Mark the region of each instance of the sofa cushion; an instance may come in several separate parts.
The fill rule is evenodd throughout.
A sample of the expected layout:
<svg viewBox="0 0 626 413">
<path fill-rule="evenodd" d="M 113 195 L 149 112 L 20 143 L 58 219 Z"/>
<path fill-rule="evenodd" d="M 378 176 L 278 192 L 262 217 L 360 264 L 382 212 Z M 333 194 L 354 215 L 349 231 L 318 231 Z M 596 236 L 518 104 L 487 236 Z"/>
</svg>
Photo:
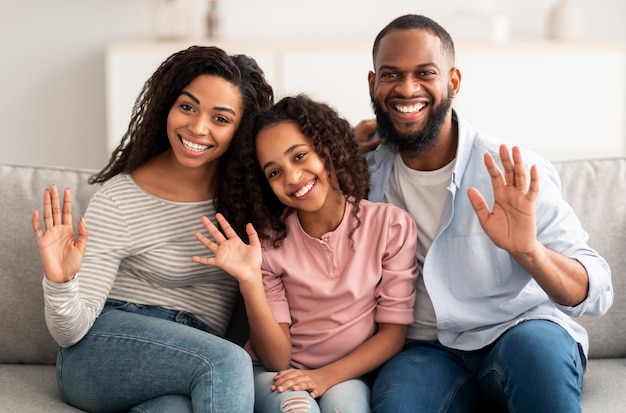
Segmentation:
<svg viewBox="0 0 626 413">
<path fill-rule="evenodd" d="M 0 233 L 0 279 L 3 283 L 0 293 L 0 298 L 4 311 L 0 311 L 0 329 L 2 336 L 0 343 L 0 363 L 32 363 L 53 364 L 56 359 L 56 345 L 45 326 L 42 283 L 43 274 L 35 238 L 31 226 L 31 213 L 35 206 L 41 211 L 44 189 L 54 182 L 61 190 L 68 186 L 72 191 L 74 224 L 85 209 L 87 204 L 97 185 L 88 185 L 87 178 L 96 171 L 80 169 L 0 165 Z"/>
<path fill-rule="evenodd" d="M 579 218 L 584 228 L 589 234 L 589 245 L 600 253 L 608 262 L 612 271 L 612 280 L 616 298 L 614 304 L 605 316 L 599 318 L 581 317 L 578 321 L 588 330 L 590 338 L 590 357 L 626 357 L 626 300 L 616 299 L 626 291 L 626 277 L 623 273 L 626 268 L 626 196 L 626 159 L 617 158 L 613 159 L 598 159 L 583 161 L 563 161 L 554 163 L 561 177 L 563 197 L 569 202 Z"/>
</svg>

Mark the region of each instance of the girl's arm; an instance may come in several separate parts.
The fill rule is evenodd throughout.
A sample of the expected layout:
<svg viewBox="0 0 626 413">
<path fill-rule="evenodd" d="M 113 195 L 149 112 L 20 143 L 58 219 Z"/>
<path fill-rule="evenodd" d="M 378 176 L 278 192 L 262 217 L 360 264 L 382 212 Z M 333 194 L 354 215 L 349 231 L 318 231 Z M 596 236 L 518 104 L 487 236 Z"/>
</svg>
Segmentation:
<svg viewBox="0 0 626 413">
<path fill-rule="evenodd" d="M 288 368 L 291 357 L 291 342 L 288 326 L 284 324 L 278 324 L 266 298 L 261 271 L 262 251 L 258 235 L 252 225 L 248 224 L 246 228 L 250 244 L 245 244 L 223 216 L 219 213 L 215 216 L 223 230 L 224 234 L 206 217 L 200 218 L 215 242 L 205 237 L 199 232 L 195 233 L 196 238 L 204 245 L 215 254 L 215 257 L 192 257 L 193 261 L 203 264 L 217 266 L 231 274 L 238 282 L 245 303 L 248 320 L 250 327 L 250 343 L 255 354 L 263 365 L 268 371 L 278 371 Z"/>
<path fill-rule="evenodd" d="M 274 380 L 273 390 L 282 391 L 287 389 L 298 390 L 307 390 L 313 398 L 322 396 L 329 388 L 338 383 L 359 377 L 376 369 L 401 350 L 405 339 L 407 325 L 380 323 L 376 333 L 353 351 L 344 357 L 323 367 L 312 370 L 300 370 L 292 369 L 280 371 Z"/>
</svg>

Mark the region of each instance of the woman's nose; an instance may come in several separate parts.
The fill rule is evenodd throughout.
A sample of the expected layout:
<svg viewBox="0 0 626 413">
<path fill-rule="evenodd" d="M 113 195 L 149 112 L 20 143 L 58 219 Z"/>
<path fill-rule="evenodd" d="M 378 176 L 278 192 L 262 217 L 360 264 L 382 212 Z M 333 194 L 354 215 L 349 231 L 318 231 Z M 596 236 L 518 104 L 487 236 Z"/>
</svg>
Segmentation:
<svg viewBox="0 0 626 413">
<path fill-rule="evenodd" d="M 210 129 L 210 118 L 203 116 L 198 116 L 193 119 L 191 123 L 189 128 L 194 135 L 199 136 L 205 135 L 209 133 Z"/>
</svg>

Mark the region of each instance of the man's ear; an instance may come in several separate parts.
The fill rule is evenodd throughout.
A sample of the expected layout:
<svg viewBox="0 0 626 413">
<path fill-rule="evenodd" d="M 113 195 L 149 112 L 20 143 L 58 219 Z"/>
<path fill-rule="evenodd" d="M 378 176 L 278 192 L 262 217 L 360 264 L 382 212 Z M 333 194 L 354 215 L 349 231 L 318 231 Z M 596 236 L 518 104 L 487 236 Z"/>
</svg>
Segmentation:
<svg viewBox="0 0 626 413">
<path fill-rule="evenodd" d="M 457 67 L 453 67 L 449 73 L 449 86 L 450 94 L 451 98 L 455 98 L 458 94 L 460 89 L 462 76 L 460 71 Z"/>
<path fill-rule="evenodd" d="M 374 72 L 370 71 L 368 74 L 368 80 L 370 97 L 373 98 L 374 94 L 375 79 L 376 75 Z"/>
</svg>

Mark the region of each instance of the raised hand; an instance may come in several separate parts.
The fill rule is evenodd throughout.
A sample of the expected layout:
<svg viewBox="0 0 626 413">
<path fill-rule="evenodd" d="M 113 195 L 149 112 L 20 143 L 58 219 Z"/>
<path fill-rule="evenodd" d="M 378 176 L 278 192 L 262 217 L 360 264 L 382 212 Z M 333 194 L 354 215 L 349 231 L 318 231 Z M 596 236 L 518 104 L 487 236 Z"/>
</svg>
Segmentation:
<svg viewBox="0 0 626 413">
<path fill-rule="evenodd" d="M 213 257 L 203 257 L 193 256 L 192 261 L 207 265 L 217 266 L 226 271 L 238 280 L 240 284 L 247 281 L 260 279 L 260 271 L 262 259 L 262 251 L 258 235 L 251 224 L 246 225 L 246 229 L 250 244 L 244 243 L 227 221 L 222 214 L 217 213 L 216 217 L 220 225 L 224 231 L 224 235 L 206 216 L 201 217 L 202 222 L 215 241 L 215 243 L 198 231 L 194 234 L 199 241 L 216 255 Z"/>
<path fill-rule="evenodd" d="M 527 254 L 537 248 L 536 229 L 536 201 L 539 189 L 538 171 L 534 165 L 530 170 L 530 181 L 528 181 L 526 170 L 523 164 L 520 150 L 517 146 L 512 148 L 512 158 L 506 145 L 500 145 L 500 155 L 505 174 L 500 171 L 491 155 L 486 153 L 484 159 L 485 165 L 492 180 L 494 195 L 494 204 L 491 212 L 483 197 L 476 188 L 469 188 L 468 195 L 471 203 L 485 232 L 496 245 L 512 254 Z"/>
<path fill-rule="evenodd" d="M 71 195 L 70 190 L 66 188 L 64 192 L 62 209 L 57 187 L 53 184 L 50 188 L 44 191 L 43 204 L 43 220 L 45 228 L 45 232 L 40 228 L 39 211 L 35 208 L 32 213 L 32 227 L 37 240 L 45 276 L 51 281 L 57 283 L 62 283 L 72 280 L 80 269 L 85 252 L 88 237 L 88 233 L 84 219 L 80 218 L 77 227 L 79 237 L 75 237 L 72 225 L 71 204 Z"/>
</svg>

